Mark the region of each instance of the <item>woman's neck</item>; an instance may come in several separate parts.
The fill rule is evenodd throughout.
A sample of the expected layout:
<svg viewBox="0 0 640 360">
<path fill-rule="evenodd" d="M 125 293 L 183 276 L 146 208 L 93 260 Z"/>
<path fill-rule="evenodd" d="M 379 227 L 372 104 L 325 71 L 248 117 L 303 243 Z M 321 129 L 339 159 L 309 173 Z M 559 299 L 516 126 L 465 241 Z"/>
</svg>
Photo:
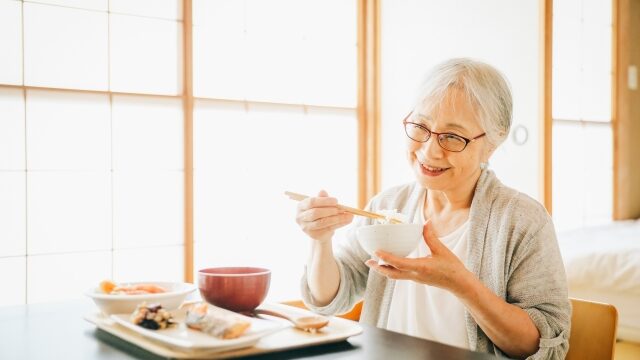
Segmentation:
<svg viewBox="0 0 640 360">
<path fill-rule="evenodd" d="M 454 189 L 445 190 L 441 191 L 437 190 L 427 190 L 426 206 L 436 212 L 454 212 L 458 210 L 470 209 L 476 185 L 482 171 L 478 169 L 477 173 L 472 176 L 466 181 Z"/>
</svg>

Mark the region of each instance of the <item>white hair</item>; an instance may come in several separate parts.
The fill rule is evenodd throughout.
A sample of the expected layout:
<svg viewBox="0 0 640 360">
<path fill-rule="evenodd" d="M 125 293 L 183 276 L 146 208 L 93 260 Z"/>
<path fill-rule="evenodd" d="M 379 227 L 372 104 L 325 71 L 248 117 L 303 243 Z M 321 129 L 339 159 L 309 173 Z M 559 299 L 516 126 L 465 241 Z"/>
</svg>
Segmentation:
<svg viewBox="0 0 640 360">
<path fill-rule="evenodd" d="M 443 62 L 435 66 L 427 75 L 422 85 L 416 104 L 420 109 L 428 114 L 443 102 L 450 89 L 454 88 L 461 91 L 475 110 L 482 128 L 486 132 L 488 141 L 496 147 L 502 143 L 507 137 L 511 126 L 513 105 L 510 87 L 505 77 L 496 69 L 492 66 L 483 62 L 467 58 L 455 58 Z"/>
</svg>

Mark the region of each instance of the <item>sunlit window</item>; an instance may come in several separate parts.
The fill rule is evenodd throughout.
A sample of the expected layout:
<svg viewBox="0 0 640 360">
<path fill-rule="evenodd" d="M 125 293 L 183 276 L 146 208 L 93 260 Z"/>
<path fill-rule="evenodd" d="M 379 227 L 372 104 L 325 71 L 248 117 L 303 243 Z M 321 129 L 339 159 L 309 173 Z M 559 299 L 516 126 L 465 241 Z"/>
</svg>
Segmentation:
<svg viewBox="0 0 640 360">
<path fill-rule="evenodd" d="M 357 204 L 356 55 L 356 1 L 216 1 L 196 0 L 194 5 L 194 93 L 197 98 L 194 114 L 195 208 L 195 270 L 215 266 L 261 266 L 273 270 L 269 298 L 276 300 L 300 298 L 298 285 L 307 257 L 308 241 L 295 222 L 295 203 L 283 195 L 285 189 L 313 195 L 323 188 L 346 204 Z"/>
<path fill-rule="evenodd" d="M 0 1 L 0 158 L 0 280 L 4 284 L 0 305 L 53 301 L 81 297 L 83 291 L 105 278 L 119 281 L 184 279 L 184 207 L 182 65 L 182 1 L 39 0 L 35 1 Z"/>
<path fill-rule="evenodd" d="M 185 277 L 185 110 L 185 66 L 193 69 L 195 192 L 195 234 L 194 269 L 230 265 L 264 266 L 273 270 L 271 299 L 299 298 L 298 285 L 308 249 L 306 239 L 295 222 L 295 204 L 282 194 L 286 189 L 312 195 L 323 188 L 346 204 L 357 205 L 356 1 L 325 1 L 193 0 L 192 63 L 186 64 L 183 2 L 179 0 L 0 0 L 0 200 L 0 279 L 4 286 L 0 306 L 80 298 L 83 291 L 104 279 L 119 281 L 183 281 Z"/>
<path fill-rule="evenodd" d="M 558 230 L 576 228 L 610 221 L 612 216 L 613 150 L 611 120 L 611 42 L 612 22 L 611 13 L 612 5 L 610 1 L 554 1 L 553 82 L 553 209 L 554 221 Z"/>
</svg>

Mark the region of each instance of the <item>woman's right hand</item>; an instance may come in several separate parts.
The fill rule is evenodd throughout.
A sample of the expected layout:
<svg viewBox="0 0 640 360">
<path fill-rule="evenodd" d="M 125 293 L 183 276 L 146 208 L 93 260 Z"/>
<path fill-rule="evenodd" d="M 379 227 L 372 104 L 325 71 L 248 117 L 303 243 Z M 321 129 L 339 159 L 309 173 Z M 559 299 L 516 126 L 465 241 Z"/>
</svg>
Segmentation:
<svg viewBox="0 0 640 360">
<path fill-rule="evenodd" d="M 331 241 L 335 230 L 348 224 L 353 220 L 353 215 L 336 207 L 338 203 L 336 198 L 330 197 L 325 190 L 321 190 L 316 197 L 310 197 L 299 202 L 297 209 L 296 221 L 304 232 L 313 239 L 320 241 Z"/>
</svg>

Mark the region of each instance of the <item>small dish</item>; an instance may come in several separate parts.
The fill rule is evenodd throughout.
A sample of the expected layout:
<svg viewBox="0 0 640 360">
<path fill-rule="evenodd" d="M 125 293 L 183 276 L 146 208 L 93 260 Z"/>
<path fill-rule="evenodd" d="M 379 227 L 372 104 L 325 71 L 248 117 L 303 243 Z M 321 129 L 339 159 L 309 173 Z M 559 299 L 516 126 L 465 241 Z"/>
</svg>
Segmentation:
<svg viewBox="0 0 640 360">
<path fill-rule="evenodd" d="M 90 289 L 84 294 L 91 298 L 104 314 L 132 313 L 135 309 L 137 305 L 143 302 L 161 304 L 165 309 L 170 310 L 178 308 L 188 295 L 196 289 L 195 285 L 190 283 L 168 282 L 132 282 L 127 285 L 144 284 L 151 284 L 160 286 L 168 291 L 163 293 L 130 295 L 120 294 L 107 294 L 101 291 L 98 287 Z"/>
<path fill-rule="evenodd" d="M 130 320 L 130 314 L 114 314 L 109 317 L 118 324 L 127 328 L 145 337 L 161 343 L 169 347 L 183 351 L 205 351 L 208 353 L 212 353 L 253 346 L 263 337 L 291 326 L 277 322 L 243 316 L 241 316 L 251 323 L 251 327 L 240 337 L 233 339 L 221 339 L 187 327 L 185 323 L 187 309 L 170 310 L 176 324 L 168 329 L 158 330 L 152 330 L 146 329 L 134 324 Z"/>
</svg>

